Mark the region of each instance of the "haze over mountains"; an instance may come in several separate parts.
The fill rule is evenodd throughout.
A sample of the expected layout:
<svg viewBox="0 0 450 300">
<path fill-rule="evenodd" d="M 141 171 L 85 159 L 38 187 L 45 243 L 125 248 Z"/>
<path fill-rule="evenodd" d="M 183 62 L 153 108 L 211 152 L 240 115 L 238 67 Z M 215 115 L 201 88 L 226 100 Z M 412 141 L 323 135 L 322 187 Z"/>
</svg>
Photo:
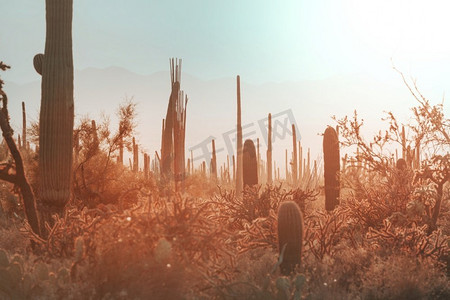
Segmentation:
<svg viewBox="0 0 450 300">
<path fill-rule="evenodd" d="M 277 83 L 273 82 L 257 85 L 246 83 L 245 78 L 241 78 L 242 116 L 243 125 L 250 124 L 244 131 L 244 137 L 254 138 L 261 137 L 261 155 L 265 158 L 266 147 L 258 121 L 263 122 L 269 112 L 273 114 L 286 112 L 279 117 L 278 130 L 283 131 L 283 127 L 289 127 L 286 111 L 294 116 L 300 134 L 303 146 L 311 148 L 313 158 L 320 156 L 322 140 L 317 134 L 323 132 L 327 125 L 336 125 L 331 116 L 352 115 L 355 108 L 365 121 L 369 134 L 380 128 L 380 118 L 384 116 L 383 111 L 391 110 L 403 117 L 409 115 L 409 108 L 415 104 L 400 78 L 397 87 L 360 75 L 356 76 L 335 77 L 324 80 Z M 140 75 L 118 67 L 112 67 L 104 69 L 89 68 L 75 72 L 75 102 L 76 120 L 85 115 L 98 120 L 102 112 L 110 117 L 113 131 L 117 126 L 116 119 L 114 115 L 119 105 L 126 98 L 133 98 L 137 104 L 138 118 L 137 138 L 145 151 L 152 154 L 160 149 L 162 119 L 165 118 L 170 90 L 170 81 L 169 72 L 159 72 L 149 75 Z M 223 149 L 218 155 L 219 162 L 225 160 L 227 152 L 225 137 L 233 137 L 236 119 L 236 78 L 226 78 L 206 81 L 182 72 L 181 87 L 188 95 L 186 145 L 187 151 L 211 136 L 215 136 L 218 149 Z M 40 80 L 20 85 L 8 81 L 5 73 L 5 89 L 9 97 L 9 107 L 13 126 L 17 134 L 21 129 L 21 101 L 25 101 L 27 106 L 28 120 L 37 120 L 39 114 L 40 92 Z M 284 137 L 274 141 L 274 156 L 284 167 L 284 149 L 291 149 L 292 140 L 290 132 L 286 131 Z M 198 148 L 194 156 L 201 155 Z"/>
</svg>

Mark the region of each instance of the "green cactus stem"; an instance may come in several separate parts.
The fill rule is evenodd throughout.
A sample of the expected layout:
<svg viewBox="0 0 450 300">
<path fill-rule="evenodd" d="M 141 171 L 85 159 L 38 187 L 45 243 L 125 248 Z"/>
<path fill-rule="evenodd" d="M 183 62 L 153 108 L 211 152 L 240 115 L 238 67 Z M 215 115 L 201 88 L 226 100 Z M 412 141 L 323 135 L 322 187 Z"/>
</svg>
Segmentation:
<svg viewBox="0 0 450 300">
<path fill-rule="evenodd" d="M 42 69 L 41 104 L 39 124 L 39 161 L 40 197 L 42 205 L 41 211 L 45 221 L 53 224 L 52 214 L 62 214 L 71 194 L 73 135 L 74 112 L 73 83 L 72 26 L 73 0 L 46 0 L 46 38 L 44 58 L 42 62 Z"/>
<path fill-rule="evenodd" d="M 241 114 L 241 106 L 240 83 L 240 77 L 238 74 L 237 79 L 237 150 L 236 173 L 236 194 L 238 197 L 242 197 L 243 183 L 243 168 L 242 163 L 243 165 L 242 149 L 243 145 L 242 144 L 243 137 L 242 137 Z"/>
<path fill-rule="evenodd" d="M 255 146 L 252 140 L 248 139 L 244 142 L 243 153 L 243 183 L 244 187 L 249 186 L 258 185 L 258 171 L 257 158 Z"/>
<path fill-rule="evenodd" d="M 268 119 L 268 140 L 267 159 L 267 183 L 271 184 L 272 182 L 272 128 L 271 115 L 269 112 Z"/>
<path fill-rule="evenodd" d="M 324 173 L 325 195 L 325 208 L 329 211 L 333 210 L 335 206 L 339 204 L 340 184 L 339 176 L 340 166 L 339 142 L 338 139 L 337 134 L 334 128 L 329 126 L 324 133 L 323 142 L 324 164 Z"/>
<path fill-rule="evenodd" d="M 296 267 L 301 264 L 302 247 L 303 239 L 303 218 L 300 209 L 296 203 L 292 201 L 281 202 L 278 212 L 278 234 L 279 252 L 282 257 L 282 261 L 280 265 L 281 274 L 288 275 L 294 271 Z"/>
<path fill-rule="evenodd" d="M 292 124 L 292 130 L 293 142 L 293 146 L 292 163 L 291 161 L 292 169 L 292 182 L 294 186 L 294 187 L 298 185 L 298 181 L 297 174 L 298 176 L 297 169 L 297 141 L 295 124 Z"/>
</svg>

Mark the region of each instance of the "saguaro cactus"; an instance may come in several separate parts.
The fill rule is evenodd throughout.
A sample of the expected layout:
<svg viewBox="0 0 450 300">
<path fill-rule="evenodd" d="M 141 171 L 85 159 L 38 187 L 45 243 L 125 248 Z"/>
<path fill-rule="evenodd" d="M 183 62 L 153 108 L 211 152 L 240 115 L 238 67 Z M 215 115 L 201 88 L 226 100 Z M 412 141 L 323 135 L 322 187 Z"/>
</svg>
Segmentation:
<svg viewBox="0 0 450 300">
<path fill-rule="evenodd" d="M 257 149 L 256 147 L 257 155 L 257 174 L 260 181 L 262 176 L 261 173 L 261 168 L 260 151 L 260 145 L 259 138 L 257 138 Z"/>
<path fill-rule="evenodd" d="M 52 223 L 51 215 L 55 213 L 61 214 L 70 197 L 72 173 L 72 156 L 74 115 L 73 82 L 72 30 L 73 0 L 46 0 L 46 39 L 44 55 L 38 54 L 34 60 L 36 70 L 42 74 L 39 144 L 40 199 L 42 204 L 42 213 L 45 220 Z M 39 70 L 39 63 L 42 63 L 42 70 Z"/>
<path fill-rule="evenodd" d="M 210 165 L 210 173 L 211 177 L 213 180 L 217 180 L 217 160 L 215 146 L 215 141 L 213 138 L 212 143 L 212 157 Z"/>
<path fill-rule="evenodd" d="M 171 77 L 171 87 L 172 87 L 164 125 L 163 128 L 163 132 L 161 152 L 161 170 L 162 176 L 166 179 L 171 179 L 173 174 L 174 152 L 174 147 L 173 142 L 174 136 L 173 131 L 176 114 L 176 105 L 178 100 L 178 96 L 180 91 L 181 71 L 181 60 L 170 59 Z"/>
<path fill-rule="evenodd" d="M 255 146 L 252 140 L 248 139 L 244 142 L 243 153 L 243 183 L 244 187 L 247 186 L 258 185 L 258 171 L 257 158 L 256 153 Z"/>
<path fill-rule="evenodd" d="M 132 142 L 133 158 L 132 171 L 136 173 L 139 171 L 139 147 L 135 140 L 135 137 L 133 137 Z"/>
<path fill-rule="evenodd" d="M 182 59 L 172 59 L 170 61 L 170 71 L 172 88 L 165 120 L 163 120 L 161 155 L 161 174 L 165 180 L 171 181 L 170 180 L 175 179 L 175 186 L 178 190 L 178 183 L 181 182 L 181 188 L 183 189 L 185 174 L 185 140 L 186 118 L 186 110 L 188 98 L 180 89 Z"/>
<path fill-rule="evenodd" d="M 294 186 L 296 186 L 298 185 L 297 170 L 297 141 L 295 124 L 292 124 L 292 131 L 293 141 L 293 145 L 292 164 L 291 162 L 292 168 L 292 181 Z"/>
<path fill-rule="evenodd" d="M 271 184 L 272 182 L 272 128 L 271 115 L 269 112 L 268 119 L 268 140 L 267 159 L 267 183 Z"/>
<path fill-rule="evenodd" d="M 124 151 L 124 144 L 123 137 L 121 134 L 119 141 L 119 150 L 118 163 L 122 165 L 123 165 Z M 122 122 L 120 122 L 119 125 L 119 132 L 123 132 L 123 126 L 124 126 Z"/>
<path fill-rule="evenodd" d="M 181 183 L 181 189 L 185 188 L 184 187 L 184 180 L 186 176 L 185 163 L 185 144 L 186 122 L 186 113 L 188 98 L 184 91 L 180 91 L 177 99 L 174 114 L 175 112 L 174 129 L 173 135 L 174 137 L 174 171 L 176 186 L 177 188 L 179 183 Z"/>
<path fill-rule="evenodd" d="M 330 211 L 334 209 L 336 205 L 338 205 L 340 190 L 340 182 L 339 178 L 340 164 L 339 143 L 337 135 L 335 129 L 329 126 L 325 131 L 323 141 L 324 163 L 324 173 L 325 195 L 325 206 L 326 210 Z"/>
<path fill-rule="evenodd" d="M 303 218 L 300 209 L 296 203 L 292 201 L 281 202 L 278 212 L 278 235 L 279 251 L 280 255 L 283 255 L 280 267 L 281 273 L 284 275 L 289 275 L 293 270 L 294 272 L 296 266 L 301 264 L 301 260 L 303 237 Z"/>
<path fill-rule="evenodd" d="M 144 153 L 144 178 L 147 179 L 149 178 L 150 168 L 150 156 L 148 154 Z"/>
<path fill-rule="evenodd" d="M 242 163 L 243 165 L 242 152 L 242 141 L 243 137 L 242 137 L 241 114 L 241 106 L 240 83 L 240 77 L 238 74 L 237 79 L 237 152 L 236 175 L 236 194 L 239 198 L 242 194 L 243 184 L 243 168 Z"/>
</svg>

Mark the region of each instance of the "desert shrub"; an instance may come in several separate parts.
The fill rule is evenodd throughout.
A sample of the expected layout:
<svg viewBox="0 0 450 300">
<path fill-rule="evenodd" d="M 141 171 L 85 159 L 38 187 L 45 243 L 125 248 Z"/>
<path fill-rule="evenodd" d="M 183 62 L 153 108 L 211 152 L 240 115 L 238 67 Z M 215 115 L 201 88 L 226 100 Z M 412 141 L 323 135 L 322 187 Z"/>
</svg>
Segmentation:
<svg viewBox="0 0 450 300">
<path fill-rule="evenodd" d="M 414 223 L 407 227 L 399 226 L 392 226 L 392 224 L 389 220 L 385 220 L 382 228 L 378 230 L 376 229 L 370 228 L 367 236 L 370 241 L 370 244 L 380 251 L 385 253 L 387 250 L 389 253 L 402 252 L 425 258 L 430 257 L 437 259 L 448 253 L 449 249 L 448 243 L 450 238 L 442 234 L 441 230 L 434 231 L 430 234 L 427 234 L 427 225 L 418 226 Z"/>
<path fill-rule="evenodd" d="M 344 299 L 357 298 L 358 292 L 361 288 L 365 275 L 367 269 L 371 266 L 373 258 L 372 254 L 363 247 L 353 248 L 344 246 L 346 244 L 340 244 L 333 256 L 325 255 L 322 259 L 318 259 L 312 252 L 307 252 L 303 260 L 302 270 L 307 278 L 305 294 L 307 294 L 309 299 Z"/>
<path fill-rule="evenodd" d="M 193 197 L 200 198 L 208 198 L 212 197 L 217 190 L 217 182 L 209 179 L 199 172 L 194 172 L 196 173 L 186 176 L 184 183 L 185 189 L 184 187 L 184 192 L 189 195 Z M 162 188 L 159 189 L 162 190 Z"/>
<path fill-rule="evenodd" d="M 405 255 L 394 255 L 383 258 L 375 257 L 372 266 L 366 270 L 360 295 L 364 299 L 448 299 L 450 296 L 450 289 L 448 283 L 448 279 L 445 274 L 440 268 L 436 266 L 433 260 L 422 259 Z"/>
<path fill-rule="evenodd" d="M 305 245 L 305 252 L 311 252 L 318 260 L 322 260 L 325 256 L 329 256 L 333 257 L 338 250 L 337 246 L 345 240 L 349 242 L 347 246 L 357 247 L 362 243 L 358 226 L 349 216 L 349 209 L 343 206 L 340 206 L 329 212 L 327 211 L 317 210 L 305 217 L 305 237 L 304 241 Z"/>
<path fill-rule="evenodd" d="M 133 145 L 132 136 L 135 127 L 136 105 L 131 101 L 126 101 L 118 109 L 119 127 L 114 133 L 110 128 L 109 120 L 106 116 L 99 124 L 86 118 L 82 119 L 74 132 L 74 151 L 75 155 L 74 168 L 74 204 L 81 208 L 85 206 L 93 208 L 100 204 L 118 204 L 121 209 L 129 207 L 134 203 L 140 190 L 145 189 L 154 191 L 158 189 L 156 180 L 152 175 L 148 176 L 140 172 L 134 172 L 117 161 L 121 147 L 130 151 Z"/>
<path fill-rule="evenodd" d="M 121 294 L 132 298 L 171 299 L 180 298 L 183 293 L 192 293 L 208 287 L 210 283 L 204 279 L 216 276 L 222 277 L 229 273 L 227 265 L 234 257 L 227 242 L 229 234 L 216 222 L 209 217 L 215 212 L 208 203 L 201 199 L 176 197 L 159 199 L 156 194 L 150 201 L 142 199 L 132 208 L 110 214 L 100 220 L 95 231 L 90 233 L 91 240 L 95 242 L 95 250 L 91 261 L 84 266 L 80 263 L 78 279 L 92 283 L 91 288 L 96 288 L 95 297 L 119 298 Z"/>
<path fill-rule="evenodd" d="M 244 189 L 242 198 L 236 196 L 233 190 L 223 190 L 219 187 L 217 192 L 212 199 L 211 203 L 217 206 L 220 210 L 220 216 L 231 228 L 242 229 L 248 224 L 259 218 L 269 218 L 272 211 L 277 211 L 280 203 L 286 201 L 293 201 L 297 203 L 301 209 L 303 214 L 308 213 L 305 211 L 311 208 L 311 202 L 317 199 L 317 192 L 309 190 L 305 191 L 300 189 L 286 190 L 281 184 L 277 186 L 267 185 L 263 188 L 260 186 L 251 186 Z"/>
<path fill-rule="evenodd" d="M 59 260 L 45 261 L 40 258 L 33 255 L 11 254 L 0 248 L 0 298 L 5 299 L 75 299 L 83 297 L 79 290 L 83 283 L 75 283 L 70 281 L 70 261 L 66 260 Z"/>
</svg>

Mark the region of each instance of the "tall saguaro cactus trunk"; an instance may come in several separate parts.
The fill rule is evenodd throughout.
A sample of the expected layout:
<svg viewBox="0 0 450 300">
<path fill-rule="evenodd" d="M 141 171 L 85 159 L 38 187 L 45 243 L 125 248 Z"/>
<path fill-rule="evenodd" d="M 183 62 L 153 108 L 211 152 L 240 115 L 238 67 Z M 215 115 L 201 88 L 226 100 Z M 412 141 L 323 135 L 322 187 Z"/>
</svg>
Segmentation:
<svg viewBox="0 0 450 300">
<path fill-rule="evenodd" d="M 186 175 L 185 164 L 185 144 L 186 122 L 186 111 L 188 99 L 187 95 L 182 91 L 180 91 L 177 100 L 175 107 L 174 132 L 173 130 L 174 140 L 174 168 L 175 186 L 177 190 L 184 190 L 184 180 Z"/>
<path fill-rule="evenodd" d="M 241 114 L 241 106 L 240 83 L 240 77 L 238 74 L 237 79 L 237 155 L 236 178 L 236 194 L 239 198 L 242 194 L 243 186 L 243 161 L 242 152 L 243 148 L 242 141 L 243 137 L 242 137 Z"/>
<path fill-rule="evenodd" d="M 301 261 L 303 237 L 303 218 L 299 206 L 293 201 L 281 202 L 278 212 L 278 238 L 280 257 L 282 254 L 282 261 L 280 265 L 281 274 L 286 276 L 295 270 L 296 266 L 300 265 Z"/>
<path fill-rule="evenodd" d="M 292 163 L 291 161 L 292 167 L 292 179 L 294 187 L 295 187 L 298 185 L 297 178 L 297 141 L 295 124 L 292 124 L 292 130 L 293 142 L 293 146 Z"/>
<path fill-rule="evenodd" d="M 340 162 L 339 141 L 335 129 L 331 127 L 327 127 L 324 133 L 323 141 L 324 163 L 324 173 L 325 195 L 325 208 L 329 211 L 333 210 L 335 206 L 339 204 L 340 184 L 339 176 L 340 166 Z"/>
<path fill-rule="evenodd" d="M 172 178 L 173 170 L 173 137 L 174 109 L 175 103 L 178 97 L 178 93 L 180 90 L 180 85 L 179 81 L 172 82 L 172 91 L 169 99 L 169 103 L 166 116 L 165 122 L 164 133 L 161 157 L 161 168 L 162 176 L 169 180 L 171 176 Z"/>
<path fill-rule="evenodd" d="M 188 99 L 184 92 L 180 90 L 182 60 L 172 58 L 170 61 L 171 89 L 171 93 L 167 110 L 166 117 L 163 121 L 162 134 L 161 157 L 160 163 L 162 179 L 167 182 L 175 180 L 175 189 L 184 189 L 185 169 L 185 144 L 186 122 L 186 111 Z"/>
<path fill-rule="evenodd" d="M 252 140 L 248 139 L 244 142 L 243 153 L 243 183 L 244 187 L 249 186 L 258 185 L 258 168 L 256 151 L 255 146 Z"/>
<path fill-rule="evenodd" d="M 272 128 L 271 115 L 269 112 L 268 119 L 268 140 L 267 159 L 267 183 L 272 184 Z"/>
<path fill-rule="evenodd" d="M 35 67 L 39 73 L 39 65 L 36 61 L 41 61 L 42 83 L 40 117 L 39 150 L 40 192 L 40 201 L 42 205 L 42 214 L 44 220 L 52 223 L 51 214 L 61 214 L 70 197 L 72 173 L 72 156 L 74 113 L 73 86 L 72 25 L 73 0 L 46 0 L 46 35 L 45 52 L 43 56 L 38 54 L 35 58 Z"/>
<path fill-rule="evenodd" d="M 186 113 L 187 97 L 184 100 L 184 93 L 180 93 L 181 69 L 182 59 L 171 59 L 170 60 L 171 92 L 165 120 L 163 122 L 163 128 L 161 152 L 161 174 L 164 180 L 169 181 L 173 179 L 181 179 L 184 175 L 184 160 L 185 154 L 184 150 L 185 140 Z"/>
<path fill-rule="evenodd" d="M 210 164 L 210 175 L 212 180 L 217 180 L 217 159 L 215 147 L 215 141 L 213 138 L 212 143 L 212 156 Z"/>
</svg>

